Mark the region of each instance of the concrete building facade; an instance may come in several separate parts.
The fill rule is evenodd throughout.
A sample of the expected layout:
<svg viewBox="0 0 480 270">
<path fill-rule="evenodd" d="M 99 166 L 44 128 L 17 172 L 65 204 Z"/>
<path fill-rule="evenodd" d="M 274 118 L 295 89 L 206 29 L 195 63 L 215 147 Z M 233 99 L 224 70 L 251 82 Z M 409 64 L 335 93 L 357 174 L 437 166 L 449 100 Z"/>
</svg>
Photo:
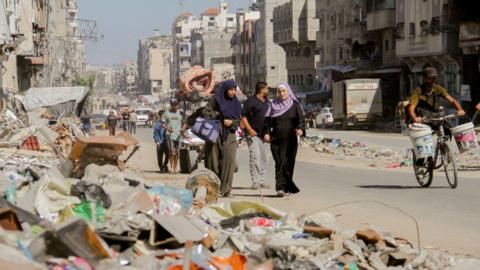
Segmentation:
<svg viewBox="0 0 480 270">
<path fill-rule="evenodd" d="M 257 47 L 256 50 L 261 53 L 257 53 L 257 61 L 259 69 L 258 76 L 259 80 L 267 82 L 269 85 L 274 86 L 287 81 L 286 58 L 286 52 L 277 44 L 275 44 L 273 37 L 273 12 L 274 8 L 287 2 L 287 0 L 257 0 L 256 5 L 260 14 L 260 19 L 256 20 L 254 33 L 256 40 Z"/>
<path fill-rule="evenodd" d="M 239 87 L 248 95 L 253 95 L 255 85 L 259 80 L 258 73 L 259 75 L 260 70 L 257 64 L 258 58 L 258 53 L 256 44 L 255 27 L 255 23 L 260 17 L 260 12 L 256 10 L 256 6 L 252 6 L 249 11 L 241 11 L 237 12 L 236 19 L 237 21 L 235 34 L 232 39 L 232 44 L 234 56 L 234 69 L 236 81 Z"/>
<path fill-rule="evenodd" d="M 204 66 L 211 66 L 210 58 L 224 57 L 226 48 L 222 48 L 217 54 L 216 52 L 221 46 L 215 44 L 213 48 L 205 47 L 204 44 L 204 35 L 208 35 L 205 39 L 210 44 L 208 40 L 215 35 L 210 33 L 231 33 L 235 31 L 236 22 L 235 18 L 235 14 L 228 13 L 228 2 L 222 0 L 218 8 L 208 8 L 199 15 L 195 17 L 192 13 L 186 12 L 179 15 L 173 23 L 172 34 L 174 38 L 173 49 L 173 74 L 176 79 L 184 72 L 196 64 Z"/>
<path fill-rule="evenodd" d="M 286 67 L 288 74 L 288 82 L 296 92 L 311 92 L 319 88 L 316 68 L 319 58 L 316 48 L 316 36 L 318 29 L 318 19 L 316 19 L 316 4 L 315 0 L 293 0 L 282 5 L 275 7 L 273 13 L 273 36 L 274 42 L 282 47 L 286 55 Z"/>
<path fill-rule="evenodd" d="M 401 61 L 407 65 L 408 69 L 405 87 L 404 91 L 406 92 L 421 83 L 422 71 L 424 67 L 429 66 L 437 68 L 439 75 L 439 83 L 445 86 L 453 97 L 460 98 L 461 76 L 460 78 L 461 62 L 461 53 L 458 39 L 459 35 L 458 26 L 454 15 L 450 15 L 453 10 L 453 1 L 443 0 L 396 0 L 396 22 L 397 26 L 396 33 L 396 55 Z"/>
<path fill-rule="evenodd" d="M 31 87 L 54 86 L 68 86 L 84 68 L 84 50 L 83 41 L 77 36 L 77 16 L 78 8 L 75 0 L 62 1 L 30 0 L 1 0 L 0 19 L 0 45 L 2 49 L 2 54 L 0 58 L 2 67 L 1 80 L 1 86 L 5 91 L 20 92 L 27 90 Z"/>
<path fill-rule="evenodd" d="M 138 91 L 147 94 L 159 94 L 168 95 L 172 87 L 171 69 L 172 63 L 172 58 L 173 50 L 172 52 L 173 41 L 171 36 L 161 36 L 158 35 L 139 41 L 139 45 L 137 62 L 138 70 Z"/>
</svg>

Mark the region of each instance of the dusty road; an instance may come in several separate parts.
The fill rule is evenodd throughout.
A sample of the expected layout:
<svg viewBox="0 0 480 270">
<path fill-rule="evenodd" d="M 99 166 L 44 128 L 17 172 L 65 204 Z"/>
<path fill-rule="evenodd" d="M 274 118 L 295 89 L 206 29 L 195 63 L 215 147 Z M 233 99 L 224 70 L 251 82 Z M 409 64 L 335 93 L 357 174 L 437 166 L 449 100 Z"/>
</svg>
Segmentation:
<svg viewBox="0 0 480 270">
<path fill-rule="evenodd" d="M 316 153 L 304 150 L 299 153 L 300 157 L 296 167 L 296 181 L 302 192 L 286 199 L 275 198 L 273 189 L 260 191 L 251 191 L 248 162 L 248 151 L 243 146 L 238 153 L 240 169 L 235 178 L 234 200 L 249 200 L 260 201 L 287 212 L 292 211 L 298 214 L 313 212 L 346 202 L 357 202 L 326 210 L 338 215 L 338 223 L 342 226 L 357 227 L 367 223 L 375 224 L 410 240 L 416 245 L 417 241 L 415 224 L 412 219 L 398 211 L 372 202 L 373 201 L 387 204 L 405 211 L 417 221 L 420 229 L 420 238 L 422 247 L 438 248 L 466 255 L 480 256 L 480 202 L 478 194 L 480 190 L 480 173 L 460 174 L 459 187 L 455 190 L 448 189 L 445 177 L 440 173 L 436 174 L 432 188 L 419 189 L 411 170 L 378 170 L 365 167 L 351 167 L 343 161 L 331 162 L 323 162 L 315 157 Z M 156 160 L 151 129 L 139 128 L 136 136 L 142 141 L 142 150 L 134 156 L 130 165 L 145 170 L 151 184 L 162 182 L 180 186 L 184 185 L 185 175 L 174 176 L 157 174 Z M 402 139 L 395 135 L 390 135 L 352 132 L 339 134 L 361 141 L 383 144 L 387 147 L 402 148 Z M 273 162 L 270 161 L 267 178 L 270 185 L 274 186 Z M 328 136 L 337 134 L 331 132 Z"/>
</svg>

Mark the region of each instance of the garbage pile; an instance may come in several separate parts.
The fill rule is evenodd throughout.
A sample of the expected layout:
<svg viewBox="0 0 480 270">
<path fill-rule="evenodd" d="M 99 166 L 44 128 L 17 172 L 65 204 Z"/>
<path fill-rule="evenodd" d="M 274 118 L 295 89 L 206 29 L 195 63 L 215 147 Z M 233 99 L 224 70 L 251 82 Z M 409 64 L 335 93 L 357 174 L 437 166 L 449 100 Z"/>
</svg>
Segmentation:
<svg viewBox="0 0 480 270">
<path fill-rule="evenodd" d="M 369 145 L 362 142 L 354 142 L 332 138 L 326 138 L 315 136 L 307 137 L 302 140 L 302 145 L 313 149 L 317 152 L 333 156 L 338 160 L 357 160 L 363 162 L 370 167 L 394 169 L 404 167 L 410 167 L 413 165 L 412 154 L 408 146 L 405 147 L 405 151 L 401 152 L 384 147 Z M 480 153 L 476 152 L 469 152 L 456 155 L 458 165 L 460 170 L 469 171 L 475 171 L 480 170 Z"/>
<path fill-rule="evenodd" d="M 405 166 L 412 166 L 412 160 L 406 152 L 401 153 L 385 147 L 379 147 L 366 144 L 362 142 L 354 142 L 332 138 L 322 138 L 315 136 L 310 137 L 303 138 L 302 145 L 304 146 L 312 148 L 317 152 L 332 155 L 338 160 L 358 160 L 363 161 L 371 167 L 390 168 L 397 168 Z"/>
<path fill-rule="evenodd" d="M 59 170 L 52 169 L 37 181 L 18 190 L 14 198 L 8 196 L 0 199 L 0 269 L 129 269 L 231 269 L 235 270 L 256 269 L 446 269 L 464 266 L 479 268 L 480 261 L 455 258 L 445 253 L 429 253 L 425 250 L 417 248 L 407 240 L 395 237 L 383 229 L 372 226 L 359 229 L 344 229 L 336 224 L 335 215 L 323 212 L 298 217 L 293 214 L 287 214 L 263 204 L 246 201 L 226 202 L 219 204 L 207 204 L 199 206 L 193 202 L 199 197 L 190 189 L 174 188 L 163 185 L 152 187 L 145 186 L 138 181 L 130 181 L 131 176 L 114 166 L 90 164 L 81 179 L 65 178 Z M 203 182 L 209 193 L 215 193 L 216 179 L 205 180 L 205 171 L 199 171 L 189 185 L 196 187 L 196 194 Z"/>
</svg>

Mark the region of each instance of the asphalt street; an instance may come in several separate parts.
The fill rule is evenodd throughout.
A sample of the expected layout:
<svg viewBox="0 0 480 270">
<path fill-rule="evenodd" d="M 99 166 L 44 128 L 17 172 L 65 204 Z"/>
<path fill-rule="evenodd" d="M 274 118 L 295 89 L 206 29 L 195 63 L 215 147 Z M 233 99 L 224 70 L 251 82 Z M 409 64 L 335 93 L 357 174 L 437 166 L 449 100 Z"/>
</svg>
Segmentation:
<svg viewBox="0 0 480 270">
<path fill-rule="evenodd" d="M 436 172 L 432 187 L 425 189 L 419 188 L 412 172 L 399 170 L 377 170 L 369 168 L 351 168 L 343 166 L 329 166 L 311 162 L 296 162 L 295 181 L 301 189 L 300 193 L 285 199 L 274 197 L 274 177 L 273 160 L 269 162 L 267 181 L 272 187 L 261 192 L 249 190 L 251 184 L 249 175 L 248 152 L 245 147 L 241 147 L 238 153 L 240 169 L 234 180 L 234 200 L 248 200 L 261 201 L 286 212 L 292 211 L 299 215 L 323 210 L 336 214 L 339 226 L 358 227 L 373 223 L 390 231 L 397 235 L 411 240 L 417 246 L 417 234 L 415 222 L 419 223 L 420 243 L 423 247 L 443 249 L 462 254 L 480 256 L 480 202 L 478 195 L 480 191 L 480 178 L 460 174 L 459 187 L 454 190 L 450 189 L 442 172 Z M 362 132 L 314 131 L 323 133 L 327 136 L 365 142 L 387 147 L 396 148 L 405 146 L 405 139 L 398 135 L 381 134 Z M 142 141 L 142 148 L 135 158 L 137 163 L 146 170 L 156 170 L 151 129 L 139 128 L 136 136 Z M 165 176 L 157 175 L 160 180 Z M 301 150 L 299 155 L 305 155 Z"/>
</svg>

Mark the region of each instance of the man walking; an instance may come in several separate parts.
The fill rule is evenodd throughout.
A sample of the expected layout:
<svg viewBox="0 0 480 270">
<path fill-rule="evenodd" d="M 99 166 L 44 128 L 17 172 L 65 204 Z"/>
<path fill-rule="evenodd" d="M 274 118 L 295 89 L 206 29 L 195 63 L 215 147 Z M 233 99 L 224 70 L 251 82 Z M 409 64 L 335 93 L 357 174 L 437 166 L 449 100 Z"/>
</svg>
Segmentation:
<svg viewBox="0 0 480 270">
<path fill-rule="evenodd" d="M 109 130 L 109 136 L 115 136 L 117 124 L 117 118 L 114 113 L 113 111 L 110 111 L 106 121 L 107 121 L 107 125 Z"/>
<path fill-rule="evenodd" d="M 268 163 L 267 148 L 263 140 L 263 130 L 265 119 L 265 117 L 269 107 L 268 95 L 269 91 L 267 83 L 263 82 L 256 83 L 255 95 L 247 99 L 243 107 L 241 121 L 246 131 L 247 139 L 247 143 L 249 148 L 250 158 L 250 171 L 252 182 L 252 189 L 256 190 L 260 188 L 270 188 L 265 182 L 265 176 L 267 161 Z"/>
<path fill-rule="evenodd" d="M 171 172 L 174 174 L 177 172 L 177 168 L 179 157 L 181 130 L 183 122 L 183 116 L 179 109 L 179 102 L 173 99 L 170 104 L 171 106 L 170 110 L 164 113 L 164 117 L 163 118 L 166 126 L 168 142 L 170 162 L 172 170 Z"/>
<path fill-rule="evenodd" d="M 154 128 L 154 133 L 153 137 L 156 144 L 157 161 L 161 173 L 168 173 L 168 169 L 169 155 L 167 140 L 166 135 L 165 122 L 162 121 L 163 116 L 165 111 L 163 110 L 158 112 L 158 117 L 155 123 Z"/>
<path fill-rule="evenodd" d="M 137 115 L 133 109 L 130 114 L 129 121 L 129 130 L 130 134 L 136 134 L 137 121 L 138 119 Z"/>
<path fill-rule="evenodd" d="M 129 109 L 125 109 L 122 114 L 122 125 L 123 131 L 128 132 L 128 127 L 130 114 L 128 110 Z"/>
</svg>

